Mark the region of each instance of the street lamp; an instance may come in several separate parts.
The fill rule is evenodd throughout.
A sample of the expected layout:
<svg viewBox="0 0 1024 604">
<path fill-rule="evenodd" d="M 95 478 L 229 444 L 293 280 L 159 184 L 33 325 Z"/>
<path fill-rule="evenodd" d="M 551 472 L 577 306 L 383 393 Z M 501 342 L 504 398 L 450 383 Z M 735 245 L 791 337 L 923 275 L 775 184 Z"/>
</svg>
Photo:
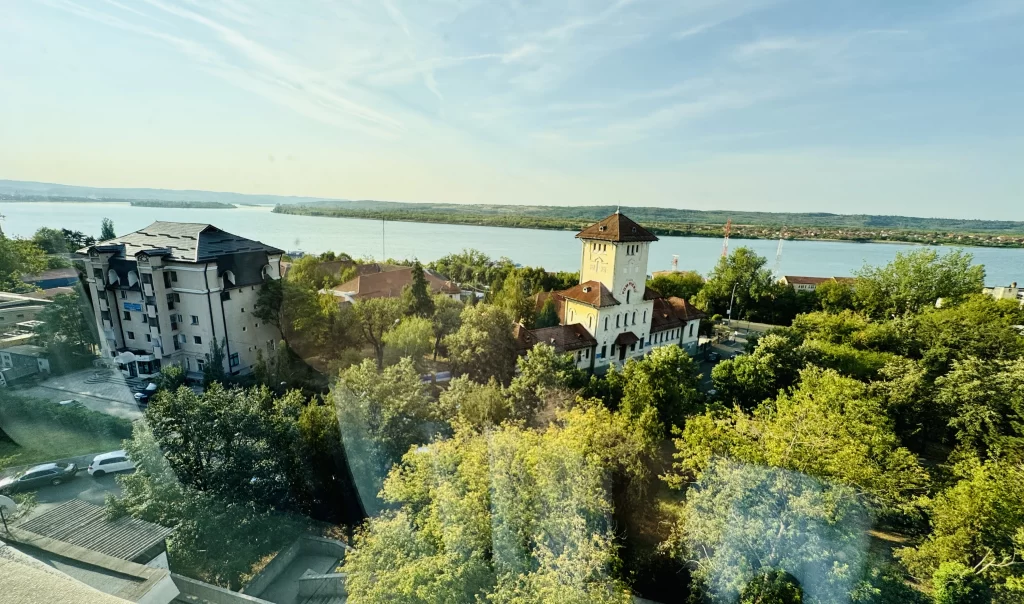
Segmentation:
<svg viewBox="0 0 1024 604">
<path fill-rule="evenodd" d="M 736 288 L 739 285 L 737 281 L 732 289 L 732 292 L 730 298 L 730 303 L 727 312 L 728 324 L 731 328 L 731 311 L 732 311 Z"/>
</svg>

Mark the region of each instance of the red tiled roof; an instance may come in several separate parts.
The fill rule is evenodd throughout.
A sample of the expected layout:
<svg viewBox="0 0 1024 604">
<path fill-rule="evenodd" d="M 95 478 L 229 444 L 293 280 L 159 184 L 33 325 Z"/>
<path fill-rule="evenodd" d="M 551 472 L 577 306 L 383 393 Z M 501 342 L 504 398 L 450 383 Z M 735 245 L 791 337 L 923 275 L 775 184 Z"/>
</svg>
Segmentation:
<svg viewBox="0 0 1024 604">
<path fill-rule="evenodd" d="M 412 282 L 412 267 L 390 267 L 377 272 L 358 276 L 343 284 L 336 286 L 334 290 L 340 292 L 354 292 L 353 297 L 357 299 L 387 297 L 396 297 L 400 295 L 404 287 Z M 424 275 L 432 293 L 458 294 L 462 290 L 451 281 L 442 278 L 428 271 L 424 271 Z"/>
<path fill-rule="evenodd" d="M 832 278 L 826 277 L 817 277 L 795 276 L 784 276 L 784 278 L 788 284 L 814 285 L 818 285 Z"/>
<path fill-rule="evenodd" d="M 564 323 L 564 298 L 557 292 L 539 292 L 536 296 L 535 305 L 535 309 L 538 314 L 541 311 L 548 298 L 552 299 L 555 306 L 556 312 L 560 323 Z"/>
<path fill-rule="evenodd" d="M 514 334 L 517 349 L 523 354 L 538 343 L 544 343 L 552 346 L 560 353 L 595 347 L 598 343 L 585 328 L 579 323 L 568 325 L 562 325 L 531 330 L 528 330 L 517 324 L 514 329 Z"/>
<path fill-rule="evenodd" d="M 598 281 L 592 280 L 580 284 L 569 289 L 558 292 L 554 292 L 559 296 L 581 302 L 599 308 L 610 306 L 618 305 L 619 303 L 608 289 Z"/>
<path fill-rule="evenodd" d="M 588 227 L 576 235 L 577 238 L 615 242 L 649 242 L 658 241 L 657 237 L 635 222 L 618 211 L 610 216 Z"/>
<path fill-rule="evenodd" d="M 703 318 L 707 315 L 695 307 L 684 299 L 675 297 L 659 298 L 654 299 L 651 333 L 656 333 L 682 326 L 687 322 Z"/>
</svg>

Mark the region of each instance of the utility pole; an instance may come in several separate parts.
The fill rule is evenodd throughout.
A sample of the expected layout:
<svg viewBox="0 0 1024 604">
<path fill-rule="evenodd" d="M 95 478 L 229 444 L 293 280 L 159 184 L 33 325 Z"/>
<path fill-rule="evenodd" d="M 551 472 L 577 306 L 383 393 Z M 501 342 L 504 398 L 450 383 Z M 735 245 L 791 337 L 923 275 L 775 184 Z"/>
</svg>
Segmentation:
<svg viewBox="0 0 1024 604">
<path fill-rule="evenodd" d="M 728 253 L 729 236 L 731 229 L 731 218 L 729 218 L 725 226 L 724 235 L 723 247 L 722 252 L 722 258 L 727 257 Z"/>
</svg>

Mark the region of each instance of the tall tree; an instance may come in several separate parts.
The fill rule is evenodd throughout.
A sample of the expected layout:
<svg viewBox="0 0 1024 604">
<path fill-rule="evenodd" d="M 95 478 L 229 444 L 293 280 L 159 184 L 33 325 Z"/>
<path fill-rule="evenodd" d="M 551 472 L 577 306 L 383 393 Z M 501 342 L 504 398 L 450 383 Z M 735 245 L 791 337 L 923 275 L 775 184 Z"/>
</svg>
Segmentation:
<svg viewBox="0 0 1024 604">
<path fill-rule="evenodd" d="M 423 372 L 426 368 L 425 357 L 431 350 L 434 336 L 430 320 L 417 316 L 408 316 L 401 319 L 398 325 L 384 334 L 382 339 L 385 346 L 385 364 L 390 365 L 397 363 L 401 359 L 409 357 L 417 371 Z"/>
<path fill-rule="evenodd" d="M 537 328 L 551 327 L 559 325 L 559 319 L 556 306 L 553 298 L 549 296 L 544 302 L 540 310 L 533 325 Z"/>
<path fill-rule="evenodd" d="M 620 410 L 633 417 L 640 417 L 648 407 L 657 410 L 657 418 L 666 429 L 683 425 L 687 417 L 703 411 L 705 399 L 698 389 L 700 376 L 695 362 L 685 351 L 677 346 L 665 346 L 654 349 L 642 359 L 632 359 L 626 363 L 621 374 L 625 382 Z"/>
<path fill-rule="evenodd" d="M 512 322 L 508 313 L 502 308 L 488 304 L 469 306 L 462 311 L 460 328 L 443 340 L 448 351 L 453 373 L 457 375 L 467 375 L 481 383 L 485 383 L 493 376 L 500 384 L 507 385 L 513 377 L 517 356 L 512 331 Z"/>
<path fill-rule="evenodd" d="M 403 306 L 400 299 L 394 298 L 369 298 L 358 301 L 354 306 L 363 338 L 373 349 L 378 369 L 384 369 L 384 335 L 398 324 L 403 314 Z"/>
<path fill-rule="evenodd" d="M 766 268 L 767 260 L 747 247 L 740 247 L 731 252 L 727 257 L 721 258 L 696 297 L 694 304 L 711 313 L 725 315 L 732 300 L 734 319 L 741 318 L 756 310 L 770 294 L 772 282 L 770 269 Z"/>
<path fill-rule="evenodd" d="M 514 322 L 521 322 L 528 328 L 532 327 L 535 316 L 535 305 L 531 296 L 531 292 L 521 270 L 516 269 L 509 272 L 505 278 L 499 291 L 494 298 L 494 304 L 501 307 L 507 312 Z"/>
<path fill-rule="evenodd" d="M 434 337 L 433 357 L 435 361 L 444 338 L 458 329 L 461 323 L 461 313 L 463 309 L 463 303 L 440 294 L 434 297 L 434 310 L 431 319 L 431 324 Z"/>
<path fill-rule="evenodd" d="M 690 271 L 681 271 L 672 273 L 660 275 L 648 281 L 647 285 L 664 296 L 677 297 L 692 301 L 704 286 L 705 280 L 699 273 Z"/>
<path fill-rule="evenodd" d="M 962 250 L 952 250 L 941 256 L 936 250 L 922 249 L 915 251 L 897 254 L 894 260 L 884 267 L 866 266 L 856 273 L 855 294 L 858 306 L 871 315 L 885 317 L 917 312 L 928 307 L 933 307 L 940 298 L 947 304 L 959 302 L 971 293 L 980 293 L 984 285 L 985 271 L 983 265 L 974 265 L 972 255 Z"/>
<path fill-rule="evenodd" d="M 204 387 L 208 387 L 214 383 L 219 383 L 223 384 L 227 376 L 224 364 L 224 340 L 218 341 L 217 337 L 213 337 L 210 343 L 210 347 L 209 352 L 205 355 L 206 361 L 203 371 L 203 381 Z"/>
<path fill-rule="evenodd" d="M 87 354 L 98 341 L 94 323 L 91 319 L 88 303 L 77 294 L 59 294 L 39 314 L 37 319 L 43 323 L 34 329 L 41 342 L 52 352 L 59 350 L 70 353 Z"/>
<path fill-rule="evenodd" d="M 104 241 L 116 238 L 116 234 L 114 228 L 113 221 L 108 218 L 103 218 L 101 225 L 101 231 L 100 240 Z"/>
<path fill-rule="evenodd" d="M 431 297 L 429 285 L 425 277 L 423 267 L 418 260 L 413 263 L 412 270 L 412 282 L 402 291 L 402 298 L 406 314 L 427 318 L 432 316 L 434 308 L 434 302 Z"/>
<path fill-rule="evenodd" d="M 32 242 L 48 254 L 65 254 L 73 250 L 69 249 L 68 242 L 60 230 L 46 227 L 40 227 L 33 236 Z"/>
<path fill-rule="evenodd" d="M 37 288 L 21 281 L 23 276 L 44 271 L 47 266 L 46 253 L 31 241 L 19 239 L 9 239 L 0 232 L 0 291 L 21 292 L 31 291 Z"/>
</svg>

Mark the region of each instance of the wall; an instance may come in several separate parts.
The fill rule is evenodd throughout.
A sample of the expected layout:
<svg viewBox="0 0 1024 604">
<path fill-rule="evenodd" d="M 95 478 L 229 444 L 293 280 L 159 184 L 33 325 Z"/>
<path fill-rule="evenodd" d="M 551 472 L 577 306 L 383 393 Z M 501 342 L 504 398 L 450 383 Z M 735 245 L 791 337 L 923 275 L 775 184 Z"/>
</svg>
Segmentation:
<svg viewBox="0 0 1024 604">
<path fill-rule="evenodd" d="M 170 576 L 180 593 L 183 599 L 194 598 L 214 604 L 272 604 L 267 601 L 246 594 L 235 592 L 186 577 L 172 573 Z"/>
</svg>

